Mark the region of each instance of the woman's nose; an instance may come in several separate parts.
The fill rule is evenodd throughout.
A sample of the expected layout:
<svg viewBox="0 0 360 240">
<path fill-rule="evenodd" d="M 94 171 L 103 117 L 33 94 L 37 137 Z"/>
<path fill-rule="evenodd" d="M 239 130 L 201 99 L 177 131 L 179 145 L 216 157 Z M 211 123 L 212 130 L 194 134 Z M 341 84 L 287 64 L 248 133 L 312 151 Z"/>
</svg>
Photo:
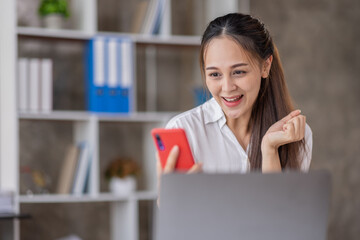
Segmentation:
<svg viewBox="0 0 360 240">
<path fill-rule="evenodd" d="M 230 77 L 225 77 L 224 79 L 223 77 L 222 89 L 223 91 L 228 92 L 232 91 L 236 89 L 236 86 L 233 79 Z"/>
</svg>

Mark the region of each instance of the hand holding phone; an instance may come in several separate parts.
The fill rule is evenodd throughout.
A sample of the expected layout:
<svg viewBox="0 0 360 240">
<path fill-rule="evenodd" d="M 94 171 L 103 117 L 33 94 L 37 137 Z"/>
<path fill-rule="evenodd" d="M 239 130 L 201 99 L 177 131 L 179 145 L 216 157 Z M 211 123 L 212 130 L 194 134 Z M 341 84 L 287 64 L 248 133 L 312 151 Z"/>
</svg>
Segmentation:
<svg viewBox="0 0 360 240">
<path fill-rule="evenodd" d="M 179 155 L 177 161 L 175 165 L 175 169 L 179 171 L 186 171 L 190 169 L 194 165 L 194 161 L 190 147 L 186 137 L 186 134 L 184 130 L 179 128 L 177 129 L 170 129 L 154 128 L 151 132 L 153 139 L 159 154 L 161 166 L 163 170 L 166 165 L 166 161 L 171 150 L 175 145 L 179 147 Z"/>
</svg>

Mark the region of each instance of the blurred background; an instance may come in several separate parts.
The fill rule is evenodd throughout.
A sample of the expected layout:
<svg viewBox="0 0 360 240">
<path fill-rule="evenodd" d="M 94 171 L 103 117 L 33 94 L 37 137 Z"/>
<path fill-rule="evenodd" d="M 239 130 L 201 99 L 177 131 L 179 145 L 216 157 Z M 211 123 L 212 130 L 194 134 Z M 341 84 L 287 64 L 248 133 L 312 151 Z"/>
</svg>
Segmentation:
<svg viewBox="0 0 360 240">
<path fill-rule="evenodd" d="M 333 185 L 328 233 L 328 240 L 343 239 L 359 239 L 360 233 L 360 99 L 360 43 L 360 0 L 264 0 L 232 1 L 190 0 L 171 0 L 171 35 L 199 36 L 205 28 L 207 22 L 222 11 L 237 11 L 249 13 L 264 22 L 271 34 L 279 50 L 289 88 L 296 106 L 301 109 L 313 131 L 314 144 L 311 169 L 326 169 L 331 172 Z M 189 109 L 196 105 L 193 95 L 194 89 L 202 86 L 201 77 L 198 64 L 198 45 L 150 44 L 140 42 L 136 44 L 137 111 L 179 112 Z M 86 203 L 64 204 L 21 204 L 21 211 L 33 214 L 33 219 L 21 223 L 21 239 L 54 239 L 73 232 L 85 239 L 110 239 L 109 203 Z M 54 59 L 53 110 L 85 110 L 84 67 L 83 60 L 84 42 L 36 38 L 23 36 L 19 39 L 18 50 L 19 57 L 44 57 Z M 67 143 L 71 141 L 71 126 L 68 122 L 41 123 L 22 119 L 20 123 L 20 164 L 45 171 L 54 180 L 58 175 L 59 163 L 63 157 Z M 103 123 L 100 127 L 100 192 L 107 192 L 108 188 L 103 176 L 106 167 L 111 160 L 124 152 L 139 160 L 143 154 L 136 141 L 144 134 L 140 123 Z M 140 0 L 98 0 L 97 5 L 96 30 L 104 32 L 132 32 L 133 19 L 137 12 Z M 17 0 L 17 13 L 18 25 L 22 27 L 42 27 L 42 21 L 37 12 L 40 0 Z M 153 200 L 139 202 L 139 210 L 140 239 L 151 239 L 153 210 Z M 149 73 L 146 69 L 146 59 L 155 51 L 157 81 L 156 94 L 152 95 L 153 86 L 147 79 Z M 70 16 L 63 24 L 63 29 L 76 29 L 76 17 L 70 10 Z M 54 184 L 49 184 L 49 191 L 53 192 Z M 118 136 L 127 136 L 126 140 Z"/>
</svg>

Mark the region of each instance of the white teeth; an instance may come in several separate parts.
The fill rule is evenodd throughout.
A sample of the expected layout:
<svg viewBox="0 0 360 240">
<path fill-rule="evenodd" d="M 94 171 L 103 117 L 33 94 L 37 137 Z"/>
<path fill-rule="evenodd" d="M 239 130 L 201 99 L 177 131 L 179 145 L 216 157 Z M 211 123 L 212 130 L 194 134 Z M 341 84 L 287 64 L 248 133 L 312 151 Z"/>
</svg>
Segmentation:
<svg viewBox="0 0 360 240">
<path fill-rule="evenodd" d="M 234 102 L 239 100 L 243 95 L 241 95 L 241 96 L 233 98 L 226 98 L 224 97 L 225 100 L 229 102 Z"/>
</svg>

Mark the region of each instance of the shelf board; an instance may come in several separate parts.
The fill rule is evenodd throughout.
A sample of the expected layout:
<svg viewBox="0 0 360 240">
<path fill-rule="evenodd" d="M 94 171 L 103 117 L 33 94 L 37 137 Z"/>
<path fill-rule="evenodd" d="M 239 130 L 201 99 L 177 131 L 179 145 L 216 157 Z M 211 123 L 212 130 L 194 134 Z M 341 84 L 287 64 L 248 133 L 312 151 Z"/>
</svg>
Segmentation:
<svg viewBox="0 0 360 240">
<path fill-rule="evenodd" d="M 133 200 L 137 201 L 148 200 L 156 200 L 157 196 L 156 192 L 150 191 L 140 191 L 127 195 L 116 195 L 109 193 L 101 193 L 97 195 L 67 195 L 55 194 L 33 195 L 30 196 L 22 195 L 19 198 L 19 202 L 24 204 L 26 203 L 30 204 L 39 203 L 73 203 L 96 202 L 114 202 L 129 201 Z"/>
<path fill-rule="evenodd" d="M 20 36 L 36 37 L 53 38 L 63 39 L 78 40 L 88 40 L 92 38 L 94 34 L 90 34 L 83 31 L 74 30 L 60 29 L 50 29 L 34 27 L 18 27 L 17 30 L 17 34 Z"/>
<path fill-rule="evenodd" d="M 83 111 L 53 111 L 49 112 L 19 112 L 19 117 L 20 119 L 29 120 L 51 120 L 70 121 L 84 121 L 89 120 L 90 116 L 89 112 Z"/>
<path fill-rule="evenodd" d="M 97 114 L 98 117 L 100 121 L 109 122 L 160 122 L 167 121 L 178 113 L 174 112 L 134 112 L 136 113 L 126 114 L 121 114 L 101 113 Z"/>
<path fill-rule="evenodd" d="M 119 33 L 117 32 L 99 32 L 95 34 L 92 34 L 77 30 L 55 29 L 51 29 L 31 27 L 18 27 L 17 32 L 18 36 L 27 37 L 31 37 L 52 38 L 57 39 L 80 40 L 88 40 L 97 35 L 107 36 L 124 37 L 128 37 L 132 39 L 135 43 L 144 44 L 166 45 L 185 46 L 200 46 L 201 38 L 200 36 L 190 36 L 168 35 L 163 36 L 161 35 L 152 35 Z"/>
<path fill-rule="evenodd" d="M 137 112 L 128 114 L 114 113 L 95 113 L 84 111 L 53 111 L 49 112 L 40 113 L 32 112 L 19 112 L 19 118 L 23 120 L 44 120 L 67 121 L 86 121 L 93 117 L 97 118 L 99 121 L 106 122 L 160 122 L 168 121 L 171 117 L 175 116 L 178 112 Z"/>
</svg>

